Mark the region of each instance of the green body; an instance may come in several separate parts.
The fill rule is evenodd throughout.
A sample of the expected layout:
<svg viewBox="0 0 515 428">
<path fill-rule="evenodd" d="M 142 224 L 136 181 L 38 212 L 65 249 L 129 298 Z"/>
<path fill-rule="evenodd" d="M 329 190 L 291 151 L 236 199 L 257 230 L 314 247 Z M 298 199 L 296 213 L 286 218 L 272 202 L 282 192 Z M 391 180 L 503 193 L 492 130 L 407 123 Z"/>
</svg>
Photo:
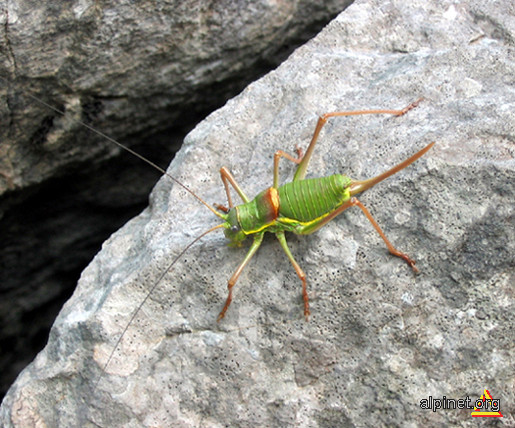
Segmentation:
<svg viewBox="0 0 515 428">
<path fill-rule="evenodd" d="M 295 228 L 288 227 L 284 227 L 284 230 L 293 232 L 299 234 L 305 234 L 314 231 L 313 226 L 317 224 L 345 202 L 350 199 L 350 191 L 351 179 L 344 175 L 337 174 L 326 177 L 315 178 L 298 181 L 293 181 L 278 188 L 280 204 L 277 223 L 284 225 L 291 225 Z"/>
<path fill-rule="evenodd" d="M 268 193 L 271 189 L 266 189 L 249 202 L 234 207 L 229 214 L 229 221 L 234 230 L 238 229 L 237 237 L 232 233 L 230 228 L 226 230 L 229 239 L 236 244 L 249 235 L 267 231 L 275 233 L 281 231 L 286 231 L 301 234 L 307 234 L 316 230 L 318 225 L 330 214 L 350 198 L 350 191 L 351 179 L 344 175 L 335 174 L 327 177 L 315 178 L 289 182 L 277 188 L 278 196 L 278 213 L 277 207 L 268 202 Z"/>
<path fill-rule="evenodd" d="M 415 262 L 405 254 L 395 249 L 388 240 L 368 211 L 354 196 L 392 175 L 409 165 L 426 153 L 435 143 L 430 144 L 409 158 L 379 176 L 363 181 L 355 181 L 344 175 L 338 174 L 320 178 L 305 179 L 306 171 L 321 129 L 330 117 L 370 114 L 385 114 L 401 116 L 418 105 L 420 99 L 401 110 L 364 110 L 327 113 L 319 117 L 311 142 L 303 156 L 299 148 L 297 159 L 279 150 L 274 154 L 274 169 L 273 186 L 263 191 L 252 200 L 247 197 L 229 171 L 223 167 L 220 172 L 225 186 L 230 209 L 220 206 L 221 212 L 212 207 L 177 179 L 152 162 L 117 141 L 110 138 L 83 122 L 79 122 L 85 127 L 134 155 L 167 176 L 224 221 L 198 236 L 176 256 L 152 287 L 132 315 L 118 339 L 104 366 L 105 371 L 128 328 L 134 318 L 164 277 L 189 248 L 204 236 L 213 231 L 222 228 L 232 245 L 239 245 L 248 235 L 252 235 L 253 242 L 245 257 L 229 280 L 228 285 L 229 293 L 225 304 L 218 317 L 218 321 L 223 318 L 232 300 L 232 289 L 243 269 L 261 245 L 265 231 L 274 233 L 302 283 L 302 292 L 304 303 L 304 314 L 307 320 L 310 313 L 306 283 L 306 276 L 291 254 L 286 241 L 285 232 L 292 232 L 298 234 L 309 234 L 320 228 L 346 209 L 352 206 L 359 206 L 385 242 L 390 253 L 403 259 L 416 271 Z M 283 156 L 298 165 L 292 182 L 279 186 L 279 160 Z M 229 189 L 230 183 L 245 203 L 233 207 Z M 64 113 L 30 94 L 32 99 L 60 114 Z M 100 382 L 101 376 L 97 380 L 96 384 Z"/>
</svg>

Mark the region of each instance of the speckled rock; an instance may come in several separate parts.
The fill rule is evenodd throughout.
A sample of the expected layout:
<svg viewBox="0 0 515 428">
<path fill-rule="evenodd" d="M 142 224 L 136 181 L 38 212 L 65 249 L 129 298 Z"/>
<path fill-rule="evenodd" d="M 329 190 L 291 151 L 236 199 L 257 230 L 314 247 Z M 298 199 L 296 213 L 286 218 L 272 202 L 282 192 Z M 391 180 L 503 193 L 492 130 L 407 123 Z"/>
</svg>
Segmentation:
<svg viewBox="0 0 515 428">
<path fill-rule="evenodd" d="M 3 426 L 24 426 L 35 421 L 42 426 L 322 426 L 477 426 L 470 409 L 433 411 L 421 408 L 421 401 L 431 398 L 478 399 L 486 388 L 500 401 L 505 423 L 510 424 L 513 412 L 513 324 L 515 160 L 514 83 L 512 3 L 411 1 L 357 1 L 275 71 L 256 82 L 201 123 L 189 135 L 169 171 L 210 202 L 224 203 L 224 192 L 216 170 L 225 164 L 250 196 L 271 185 L 273 151 L 308 145 L 318 114 L 336 110 L 403 107 L 421 96 L 426 99 L 403 117 L 367 116 L 333 119 L 324 129 L 308 172 L 314 177 L 344 171 L 357 180 L 375 175 L 435 140 L 434 148 L 413 165 L 370 190 L 361 197 L 394 244 L 417 260 L 421 273 L 416 277 L 401 260 L 391 256 L 360 210 L 350 210 L 311 237 L 287 237 L 294 255 L 307 273 L 312 313 L 309 323 L 303 320 L 300 282 L 275 240 L 267 238 L 236 286 L 234 301 L 222 322 L 215 321 L 226 297 L 226 281 L 243 257 L 245 249 L 225 247 L 222 233 L 212 233 L 180 257 L 133 320 L 105 371 L 106 361 L 132 313 L 176 255 L 196 236 L 217 222 L 212 214 L 164 176 L 153 191 L 149 208 L 110 238 L 82 276 L 76 292 L 56 320 L 47 347 L 19 377 L 4 400 L 0 416 Z M 282 162 L 281 181 L 290 179 L 294 166 Z"/>
<path fill-rule="evenodd" d="M 188 132 L 210 112 L 221 106 L 251 82 L 277 66 L 296 48 L 308 40 L 349 4 L 351 0 L 224 1 L 208 2 L 195 0 L 166 2 L 98 1 L 35 2 L 20 0 L 2 2 L 0 14 L 0 237 L 2 244 L 0 260 L 0 344 L 10 351 L 0 354 L 0 398 L 18 374 L 44 346 L 51 326 L 64 302 L 71 296 L 80 274 L 109 236 L 148 205 L 148 195 L 160 175 L 132 156 L 125 155 L 106 139 L 91 132 L 76 121 L 81 120 L 124 143 L 166 168 Z M 32 95 L 64 111 L 64 117 L 35 101 Z"/>
<path fill-rule="evenodd" d="M 8 2 L 0 11 L 2 34 L 0 75 L 13 83 L 2 80 L 0 112 L 3 124 L 0 130 L 2 149 L 0 161 L 0 194 L 43 181 L 78 162 L 111 155 L 115 148 L 103 138 L 95 137 L 77 123 L 77 118 L 101 127 L 103 131 L 132 145 L 145 135 L 172 128 L 171 124 L 178 120 L 185 122 L 185 111 L 191 115 L 223 97 L 222 92 L 230 93 L 243 79 L 241 74 L 252 74 L 263 68 L 261 62 L 270 62 L 304 33 L 345 8 L 351 0 L 332 0 L 321 3 L 305 0 L 277 2 L 240 0 L 234 1 L 203 2 L 195 0 L 176 2 L 154 2 L 108 1 L 100 3 L 87 0 L 82 1 L 35 4 L 29 1 Z M 22 94 L 28 91 L 66 112 L 63 118 Z M 230 79 L 234 85 L 223 85 Z"/>
</svg>

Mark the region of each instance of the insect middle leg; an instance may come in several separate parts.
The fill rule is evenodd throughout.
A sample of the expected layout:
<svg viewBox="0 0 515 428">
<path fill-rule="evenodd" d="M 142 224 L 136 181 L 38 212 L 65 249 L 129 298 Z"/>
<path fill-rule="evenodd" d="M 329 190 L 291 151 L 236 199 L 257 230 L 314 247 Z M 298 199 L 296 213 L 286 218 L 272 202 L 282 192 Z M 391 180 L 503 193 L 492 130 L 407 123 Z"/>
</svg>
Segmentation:
<svg viewBox="0 0 515 428">
<path fill-rule="evenodd" d="M 304 315 L 307 321 L 310 314 L 309 305 L 309 300 L 307 292 L 306 274 L 305 274 L 300 266 L 296 261 L 293 256 L 287 244 L 284 232 L 282 231 L 276 233 L 276 236 L 280 243 L 283 249 L 293 266 L 298 276 L 302 283 L 302 291 L 304 303 Z"/>
<path fill-rule="evenodd" d="M 297 156 L 296 158 L 289 154 L 281 150 L 276 151 L 274 155 L 273 183 L 273 187 L 278 189 L 279 183 L 279 161 L 281 157 L 283 157 L 297 164 L 300 164 L 303 158 L 303 154 L 301 148 L 298 146 L 296 146 L 295 149 Z"/>
</svg>

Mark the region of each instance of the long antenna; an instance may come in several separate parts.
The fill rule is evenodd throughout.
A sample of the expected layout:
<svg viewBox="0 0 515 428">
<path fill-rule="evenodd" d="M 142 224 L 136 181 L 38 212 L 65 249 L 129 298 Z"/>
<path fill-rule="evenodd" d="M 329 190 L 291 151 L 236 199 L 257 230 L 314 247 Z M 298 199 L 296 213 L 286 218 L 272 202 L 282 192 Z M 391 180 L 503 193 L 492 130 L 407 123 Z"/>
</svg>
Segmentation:
<svg viewBox="0 0 515 428">
<path fill-rule="evenodd" d="M 209 209 L 215 215 L 225 220 L 225 215 L 216 210 L 184 184 L 153 162 L 135 151 L 119 142 L 113 138 L 98 130 L 80 119 L 75 119 L 75 121 L 92 132 L 106 139 L 119 147 L 135 156 L 155 169 L 170 178 L 170 179 L 188 192 L 201 203 Z M 67 116 L 64 111 L 46 102 L 34 95 L 24 90 L 25 95 L 38 103 L 63 116 Z M 8 80 L 0 76 L 0 79 L 5 83 L 10 83 Z"/>
<path fill-rule="evenodd" d="M 171 270 L 176 263 L 194 244 L 206 235 L 220 228 L 224 227 L 224 224 L 220 224 L 215 226 L 204 232 L 189 243 L 172 261 L 160 275 L 154 283 L 141 302 L 132 314 L 129 320 L 126 324 L 122 332 L 118 338 L 106 362 L 103 367 L 102 371 L 95 383 L 95 389 L 96 389 L 115 353 L 125 334 L 141 309 L 150 297 L 151 295 L 158 286 L 167 273 Z"/>
<path fill-rule="evenodd" d="M 208 234 L 216 230 L 224 227 L 226 223 L 222 223 L 213 227 L 199 235 L 188 244 L 170 263 L 159 276 L 138 306 L 132 314 L 117 340 L 103 367 L 102 371 L 95 383 L 95 389 L 96 389 L 121 342 L 128 329 L 142 308 L 168 272 L 171 270 L 176 263 L 195 243 Z M 109 136 L 93 127 L 80 119 L 75 119 L 75 121 L 89 130 L 113 143 L 119 147 L 135 156 L 155 169 L 165 175 L 189 193 L 212 212 L 221 219 L 226 220 L 227 215 L 218 211 L 212 207 L 185 185 L 156 164 L 138 153 Z M 65 117 L 65 112 L 57 107 L 53 106 L 34 95 L 24 90 L 24 94 L 36 102 Z M 0 75 L 0 80 L 5 83 L 12 83 Z"/>
</svg>

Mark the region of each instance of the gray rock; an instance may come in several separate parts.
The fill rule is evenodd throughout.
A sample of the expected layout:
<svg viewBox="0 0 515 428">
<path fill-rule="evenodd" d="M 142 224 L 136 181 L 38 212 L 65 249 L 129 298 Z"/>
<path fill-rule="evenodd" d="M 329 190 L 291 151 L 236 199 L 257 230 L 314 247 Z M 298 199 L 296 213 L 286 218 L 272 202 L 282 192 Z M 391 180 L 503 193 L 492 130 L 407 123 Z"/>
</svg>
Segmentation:
<svg viewBox="0 0 515 428">
<path fill-rule="evenodd" d="M 477 400 L 486 388 L 499 402 L 507 425 L 513 413 L 513 324 L 515 160 L 513 31 L 511 2 L 457 4 L 450 1 L 357 1 L 287 61 L 208 117 L 191 132 L 168 171 L 212 203 L 225 201 L 217 170 L 222 164 L 230 168 L 244 190 L 251 196 L 271 184 L 273 151 L 292 150 L 297 143 L 306 148 L 319 114 L 330 111 L 372 108 L 401 108 L 422 95 L 426 100 L 403 117 L 367 116 L 334 119 L 324 128 L 309 172 L 314 176 L 345 172 L 357 179 L 374 176 L 434 140 L 437 144 L 423 159 L 361 196 L 394 244 L 415 258 L 422 273 L 416 277 L 402 261 L 390 255 L 359 209 L 350 210 L 310 237 L 288 236 L 292 251 L 308 275 L 312 320 L 304 322 L 299 281 L 275 239 L 267 239 L 238 282 L 233 302 L 224 320 L 215 322 L 226 296 L 226 281 L 241 260 L 246 249 L 226 248 L 221 233 L 213 233 L 191 248 L 166 275 L 131 324 L 105 370 L 106 361 L 133 312 L 168 265 L 193 238 L 217 222 L 211 213 L 165 176 L 153 190 L 149 208 L 112 236 L 82 275 L 77 290 L 56 320 L 47 346 L 17 380 L 3 402 L 0 416 L 4 426 L 388 426 L 478 426 L 468 410 L 422 410 L 421 400 L 449 398 Z M 294 167 L 283 161 L 280 180 L 289 180 Z"/>
<path fill-rule="evenodd" d="M 0 255 L 0 343 L 11 352 L 0 354 L 0 393 L 2 397 L 18 373 L 44 346 L 51 326 L 59 310 L 72 293 L 80 273 L 91 260 L 107 237 L 147 206 L 149 193 L 160 175 L 133 157 L 125 155 L 107 140 L 92 133 L 76 121 L 81 120 L 132 147 L 166 168 L 188 131 L 206 115 L 242 90 L 246 85 L 276 66 L 296 47 L 308 40 L 348 4 L 350 0 L 265 2 L 233 1 L 201 2 L 197 1 L 133 3 L 116 1 L 34 2 L 21 0 L 7 3 L 0 10 L 0 237 L 3 246 Z M 63 117 L 33 100 L 29 93 L 65 111 Z"/>
<path fill-rule="evenodd" d="M 232 0 L 212 3 L 193 1 L 149 3 L 91 2 L 76 2 L 41 3 L 38 7 L 29 1 L 12 2 L 1 10 L 2 36 L 1 76 L 15 82 L 13 86 L 2 81 L 0 115 L 10 126 L 2 126 L 0 137 L 5 146 L 0 163 L 0 194 L 40 182 L 51 176 L 58 175 L 75 163 L 95 158 L 112 156 L 117 149 L 104 138 L 93 138 L 77 121 L 77 118 L 102 128 L 104 132 L 131 145 L 147 135 L 170 129 L 173 123 L 216 103 L 247 81 L 242 75 L 251 74 L 258 76 L 265 62 L 273 64 L 275 58 L 312 28 L 336 14 L 349 4 L 350 0 L 332 0 L 321 4 L 309 0 L 279 2 Z M 18 93 L 21 88 L 66 111 L 63 118 Z"/>
</svg>

